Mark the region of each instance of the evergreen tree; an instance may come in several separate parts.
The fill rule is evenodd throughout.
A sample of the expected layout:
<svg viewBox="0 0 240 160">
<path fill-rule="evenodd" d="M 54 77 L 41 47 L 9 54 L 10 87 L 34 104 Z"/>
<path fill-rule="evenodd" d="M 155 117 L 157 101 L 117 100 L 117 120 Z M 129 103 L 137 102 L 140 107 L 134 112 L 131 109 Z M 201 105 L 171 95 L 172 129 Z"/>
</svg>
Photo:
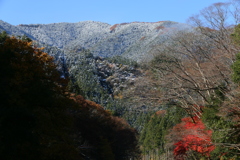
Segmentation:
<svg viewBox="0 0 240 160">
<path fill-rule="evenodd" d="M 141 147 L 142 145 L 142 150 L 145 155 L 153 155 L 161 157 L 161 155 L 165 153 L 167 148 L 166 146 L 168 139 L 167 141 L 167 136 L 169 132 L 169 128 L 170 129 L 175 125 L 180 122 L 181 118 L 185 116 L 187 114 L 186 113 L 183 109 L 179 107 L 174 106 L 172 107 L 167 108 L 169 109 L 159 111 L 155 113 L 151 116 L 150 120 L 146 123 L 141 133 L 140 142 Z"/>
<path fill-rule="evenodd" d="M 236 56 L 236 61 L 233 63 L 232 68 L 233 72 L 232 77 L 234 83 L 239 84 L 240 84 L 240 54 L 239 52 Z"/>
</svg>

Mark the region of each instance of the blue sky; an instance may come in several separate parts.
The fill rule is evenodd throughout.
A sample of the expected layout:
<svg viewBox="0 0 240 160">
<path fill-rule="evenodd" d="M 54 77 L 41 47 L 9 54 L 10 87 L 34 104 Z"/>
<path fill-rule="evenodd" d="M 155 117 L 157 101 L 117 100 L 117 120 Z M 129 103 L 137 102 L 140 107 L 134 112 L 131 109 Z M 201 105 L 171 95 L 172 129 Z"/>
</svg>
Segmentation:
<svg viewBox="0 0 240 160">
<path fill-rule="evenodd" d="M 220 0 L 141 0 L 116 0 L 118 1 L 110 0 L 0 0 L 0 20 L 7 22 L 14 25 L 23 24 L 38 24 L 36 23 L 44 24 L 62 22 L 76 22 L 89 20 L 105 22 L 110 24 L 114 24 L 118 23 L 138 21 L 145 22 L 152 22 L 168 20 L 185 23 L 187 19 L 194 14 L 214 3 L 221 2 L 227 2 Z"/>
</svg>

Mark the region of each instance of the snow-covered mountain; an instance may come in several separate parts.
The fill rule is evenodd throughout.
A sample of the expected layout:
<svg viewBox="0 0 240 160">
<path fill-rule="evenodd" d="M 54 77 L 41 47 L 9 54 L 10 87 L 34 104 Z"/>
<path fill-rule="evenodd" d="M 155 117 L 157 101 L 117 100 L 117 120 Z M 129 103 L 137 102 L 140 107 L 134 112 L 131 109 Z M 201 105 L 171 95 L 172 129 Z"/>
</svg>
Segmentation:
<svg viewBox="0 0 240 160">
<path fill-rule="evenodd" d="M 70 51 L 85 49 L 90 49 L 92 53 L 96 56 L 106 57 L 110 57 L 116 55 L 120 55 L 135 60 L 140 61 L 148 57 L 148 54 L 152 47 L 167 40 L 171 35 L 180 30 L 189 30 L 191 27 L 186 24 L 168 21 L 161 21 L 153 23 L 144 22 L 140 22 L 124 23 L 112 25 L 106 23 L 91 21 L 87 21 L 75 23 L 63 23 L 41 24 L 22 24 L 15 26 L 2 21 L 0 21 L 0 31 L 4 30 L 13 35 L 26 35 L 32 39 L 58 48 Z"/>
</svg>

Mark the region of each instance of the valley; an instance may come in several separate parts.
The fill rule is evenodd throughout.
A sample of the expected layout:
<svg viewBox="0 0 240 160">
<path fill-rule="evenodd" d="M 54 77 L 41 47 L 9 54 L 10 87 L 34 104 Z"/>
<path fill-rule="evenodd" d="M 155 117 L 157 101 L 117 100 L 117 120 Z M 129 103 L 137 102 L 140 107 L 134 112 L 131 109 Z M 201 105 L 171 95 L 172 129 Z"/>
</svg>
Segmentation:
<svg viewBox="0 0 240 160">
<path fill-rule="evenodd" d="M 0 153 L 11 158 L 11 149 L 17 155 L 26 156 L 30 159 L 36 156 L 34 152 L 43 156 L 38 159 L 58 159 L 127 160 L 191 160 L 195 159 L 208 160 L 239 159 L 240 136 L 239 87 L 240 78 L 239 70 L 240 33 L 239 6 L 230 6 L 234 4 L 218 3 L 207 8 L 197 16 L 190 18 L 189 24 L 185 24 L 171 21 L 122 23 L 113 25 L 101 22 L 87 21 L 72 23 L 28 24 L 20 24 L 15 26 L 0 20 L 0 42 L 2 78 L 0 85 L 3 89 L 2 96 L 4 98 L 0 123 L 3 127 L 2 135 L 4 146 Z M 14 139 L 14 134 L 9 134 L 9 130 L 13 130 L 20 135 L 11 142 L 7 139 Z M 37 148 L 29 156 L 24 153 L 29 151 L 32 145 Z M 59 154 L 63 149 L 68 158 Z M 13 148 L 8 149 L 8 144 L 13 144 Z M 24 140 L 18 142 L 22 135 Z M 31 135 L 29 139 L 24 134 Z M 58 138 L 53 138 L 55 133 Z M 14 122 L 10 120 L 16 118 Z M 44 123 L 48 124 L 45 128 Z"/>
</svg>

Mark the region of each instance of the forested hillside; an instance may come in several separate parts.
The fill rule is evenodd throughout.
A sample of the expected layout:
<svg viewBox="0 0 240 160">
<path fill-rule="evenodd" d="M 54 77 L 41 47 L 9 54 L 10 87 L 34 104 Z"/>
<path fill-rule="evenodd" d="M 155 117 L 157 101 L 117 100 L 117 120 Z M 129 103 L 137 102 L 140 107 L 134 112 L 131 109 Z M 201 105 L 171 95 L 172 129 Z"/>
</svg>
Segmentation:
<svg viewBox="0 0 240 160">
<path fill-rule="evenodd" d="M 138 147 L 137 134 L 136 130 L 129 126 L 126 121 L 118 117 L 114 117 L 110 112 L 94 102 L 86 100 L 81 96 L 67 92 L 68 78 L 61 78 L 56 66 L 53 62 L 53 58 L 39 49 L 34 47 L 30 39 L 22 37 L 17 38 L 8 36 L 6 32 L 0 33 L 1 71 L 1 96 L 2 98 L 0 126 L 0 138 L 1 146 L 0 151 L 1 159 L 9 160 L 20 159 L 24 160 L 29 159 L 70 159 L 122 159 L 137 158 L 141 155 Z M 126 142 L 121 140 L 126 138 Z"/>
<path fill-rule="evenodd" d="M 189 23 L 196 27 L 194 32 L 180 32 L 172 39 L 171 43 L 159 45 L 153 50 L 156 56 L 149 64 L 154 78 L 161 89 L 161 100 L 181 108 L 185 112 L 179 111 L 171 117 L 174 110 L 169 108 L 155 113 L 143 129 L 140 140 L 144 153 L 144 159 L 175 159 L 179 160 L 186 159 L 239 159 L 239 145 L 239 114 L 239 106 L 238 101 L 239 97 L 239 67 L 239 27 L 239 2 L 233 2 L 228 4 L 222 3 L 218 3 L 204 9 L 197 15 L 190 18 Z M 155 128 L 150 126 L 159 126 Z M 165 118 L 169 119 L 166 122 Z"/>
<path fill-rule="evenodd" d="M 0 116 L 0 154 L 5 159 L 46 159 L 137 160 L 240 160 L 240 109 L 239 105 L 240 61 L 240 2 L 236 0 L 229 3 L 216 3 L 204 9 L 194 16 L 190 17 L 187 25 L 169 21 L 161 21 L 153 23 L 141 22 L 126 23 L 111 25 L 105 23 L 89 21 L 76 23 L 34 24 L 13 26 L 0 20 L 0 31 L 6 31 L 1 33 L 0 39 L 1 69 L 2 106 Z"/>
</svg>

